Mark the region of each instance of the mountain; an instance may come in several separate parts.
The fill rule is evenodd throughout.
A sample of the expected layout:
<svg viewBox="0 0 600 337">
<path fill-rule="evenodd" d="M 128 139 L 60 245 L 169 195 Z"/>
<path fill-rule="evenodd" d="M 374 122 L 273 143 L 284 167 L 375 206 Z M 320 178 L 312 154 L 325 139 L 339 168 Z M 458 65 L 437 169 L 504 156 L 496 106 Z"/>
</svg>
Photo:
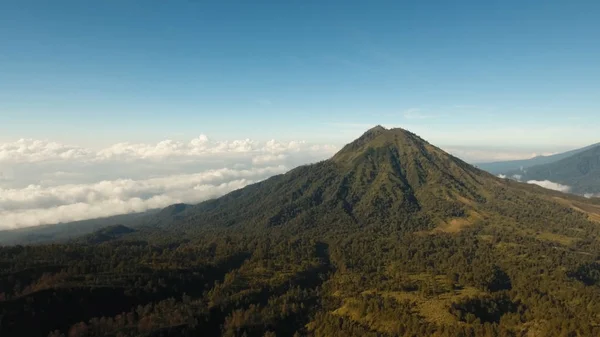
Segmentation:
<svg viewBox="0 0 600 337">
<path fill-rule="evenodd" d="M 552 163 L 541 165 L 537 165 L 521 170 L 517 170 L 506 172 L 506 176 L 518 176 L 520 180 L 527 181 L 533 180 L 540 181 L 550 181 L 571 187 L 569 192 L 582 195 L 587 194 L 600 194 L 600 145 L 597 145 L 563 159 Z"/>
<path fill-rule="evenodd" d="M 463 162 L 406 130 L 374 127 L 328 160 L 300 167 L 198 205 L 177 204 L 144 218 L 143 224 L 112 227 L 82 239 L 59 244 L 0 248 L 0 334 L 4 336 L 198 336 L 439 336 L 600 336 L 600 200 L 569 195 L 495 176 Z"/>
<path fill-rule="evenodd" d="M 116 225 L 105 227 L 91 234 L 87 235 L 83 238 L 87 244 L 97 244 L 116 239 L 123 236 L 127 234 L 134 233 L 135 230 L 120 224 Z"/>
<path fill-rule="evenodd" d="M 547 156 L 537 156 L 530 159 L 494 162 L 488 163 L 478 163 L 474 165 L 479 168 L 496 175 L 523 169 L 538 165 L 542 165 L 556 162 L 579 153 L 595 147 L 600 146 L 600 142 L 581 148 L 565 152 Z"/>
<path fill-rule="evenodd" d="M 395 225 L 400 223 L 428 227 L 431 221 L 440 222 L 449 218 L 463 216 L 472 208 L 468 205 L 484 201 L 481 191 L 483 184 L 493 184 L 498 180 L 429 144 L 414 134 L 400 129 L 392 130 L 377 127 L 368 131 L 358 139 L 345 147 L 331 159 L 312 165 L 303 166 L 255 185 L 240 190 L 218 199 L 202 203 L 186 210 L 187 216 L 177 219 L 177 228 L 216 227 L 239 226 L 249 228 L 285 227 L 289 230 L 300 231 L 316 227 L 320 230 L 338 225 L 357 228 L 378 224 Z"/>
<path fill-rule="evenodd" d="M 223 197 L 188 207 L 170 222 L 163 219 L 160 227 L 193 233 L 200 228 L 228 228 L 258 231 L 273 229 L 301 234 L 307 231 L 351 233 L 370 227 L 384 226 L 400 231 L 434 230 L 439 231 L 455 231 L 462 227 L 505 216 L 504 211 L 531 213 L 547 218 L 529 205 L 538 204 L 544 208 L 552 208 L 556 200 L 565 196 L 535 187 L 505 181 L 474 167 L 430 144 L 413 133 L 400 129 L 387 130 L 379 126 L 368 131 L 328 160 L 318 163 L 297 168 L 287 173 L 231 193 Z M 532 215 L 527 218 L 540 221 Z M 572 203 L 587 201 L 578 199 Z"/>
<path fill-rule="evenodd" d="M 192 206 L 184 204 L 175 204 L 162 209 L 153 209 L 143 212 L 118 215 L 108 217 L 63 223 L 45 225 L 8 230 L 0 230 L 0 245 L 35 244 L 63 242 L 67 242 L 82 236 L 96 233 L 104 228 L 121 224 L 131 227 L 147 226 L 150 225 L 157 226 L 161 224 L 168 224 L 181 217 L 185 210 Z"/>
<path fill-rule="evenodd" d="M 150 210 L 145 212 L 119 215 L 102 218 L 54 224 L 0 231 L 0 245 L 31 244 L 36 244 L 58 242 L 65 242 L 87 234 L 90 234 L 105 227 L 120 224 L 126 224 L 133 227 L 148 223 L 152 219 L 156 219 L 155 214 L 162 210 Z"/>
</svg>

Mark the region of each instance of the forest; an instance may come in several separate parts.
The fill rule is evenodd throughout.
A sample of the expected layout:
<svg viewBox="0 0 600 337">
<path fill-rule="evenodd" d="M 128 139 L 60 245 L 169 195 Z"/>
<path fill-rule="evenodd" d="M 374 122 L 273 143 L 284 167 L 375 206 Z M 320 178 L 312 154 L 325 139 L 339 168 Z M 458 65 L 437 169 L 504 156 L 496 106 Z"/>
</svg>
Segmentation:
<svg viewBox="0 0 600 337">
<path fill-rule="evenodd" d="M 200 205 L 177 205 L 151 215 L 151 219 L 141 224 L 115 224 L 76 239 L 61 242 L 0 247 L 0 336 L 115 336 L 345 336 L 600 336 L 600 202 L 493 177 L 447 154 L 404 130 L 372 129 L 328 161 L 302 167 Z"/>
</svg>

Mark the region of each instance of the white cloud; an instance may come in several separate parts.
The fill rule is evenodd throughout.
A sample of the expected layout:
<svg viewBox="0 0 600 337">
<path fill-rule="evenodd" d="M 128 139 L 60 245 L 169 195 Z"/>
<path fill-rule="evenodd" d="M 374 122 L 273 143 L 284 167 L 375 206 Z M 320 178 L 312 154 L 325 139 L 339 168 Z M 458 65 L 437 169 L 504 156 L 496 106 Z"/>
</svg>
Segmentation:
<svg viewBox="0 0 600 337">
<path fill-rule="evenodd" d="M 287 144 L 274 142 L 272 144 L 268 142 L 263 144 L 249 139 L 229 141 L 211 142 L 206 135 L 202 135 L 187 143 L 179 141 L 167 140 L 162 141 L 155 144 L 143 144 L 119 143 L 111 146 L 98 152 L 96 158 L 100 160 L 105 159 L 119 158 L 136 159 L 161 159 L 170 157 L 183 156 L 187 157 L 202 156 L 214 154 L 236 153 L 269 152 L 274 145 L 284 149 L 295 144 L 293 141 Z"/>
<path fill-rule="evenodd" d="M 600 198 L 600 193 L 585 193 L 584 196 L 586 198 Z"/>
<path fill-rule="evenodd" d="M 277 154 L 266 154 L 264 155 L 260 155 L 253 158 L 252 161 L 255 164 L 262 164 L 275 162 L 280 161 L 286 158 L 286 155 L 281 154 L 275 155 Z"/>
<path fill-rule="evenodd" d="M 77 159 L 89 156 L 92 152 L 89 150 L 82 148 L 64 145 L 59 143 L 39 140 L 27 139 L 21 139 L 15 142 L 0 144 L 0 163 L 5 162 L 19 163 L 23 162 L 30 163 L 53 160 L 66 160 Z"/>
<path fill-rule="evenodd" d="M 522 176 L 520 175 L 513 175 L 509 177 L 507 175 L 503 174 L 499 174 L 496 176 L 502 179 L 510 178 L 511 179 L 515 180 L 520 181 L 520 180 Z"/>
<path fill-rule="evenodd" d="M 527 181 L 528 184 L 533 184 L 549 189 L 562 192 L 568 192 L 572 189 L 571 188 L 570 186 L 564 185 L 550 181 L 546 180 L 542 181 L 532 180 Z"/>
<path fill-rule="evenodd" d="M 316 149 L 314 145 L 310 145 L 303 141 L 280 142 L 275 140 L 260 142 L 249 139 L 226 141 L 211 141 L 205 134 L 187 142 L 172 140 L 164 140 L 155 144 L 139 143 L 118 143 L 97 151 L 80 147 L 70 146 L 54 142 L 28 139 L 22 139 L 16 142 L 0 144 L 0 164 L 33 163 L 47 161 L 70 161 L 75 160 L 86 161 L 119 160 L 162 159 L 176 157 L 204 157 L 213 155 L 234 154 L 241 154 L 245 153 L 254 155 L 267 154 L 281 154 L 289 152 L 312 151 Z M 330 151 L 331 147 L 323 145 L 316 148 L 325 151 Z"/>
<path fill-rule="evenodd" d="M 221 195 L 276 174 L 284 173 L 287 169 L 284 165 L 264 168 L 245 170 L 219 169 L 195 174 L 179 175 L 141 180 L 124 180 L 104 181 L 93 184 L 76 184 L 47 187 L 31 185 L 21 189 L 0 189 L 0 226 L 4 228 L 14 228 L 103 217 L 119 214 L 144 211 L 149 209 L 166 207 L 171 204 L 180 202 L 195 203 Z"/>
<path fill-rule="evenodd" d="M 227 182 L 242 179 L 263 179 L 272 175 L 282 173 L 287 169 L 284 165 L 264 168 L 255 168 L 248 170 L 235 170 L 229 169 L 209 170 L 204 172 L 193 174 L 173 175 L 165 177 L 137 180 L 129 179 L 121 179 L 109 181 L 103 181 L 92 184 L 68 184 L 57 186 L 46 187 L 38 185 L 30 185 L 21 189 L 0 189 L 0 210 L 9 209 L 27 209 L 39 206 L 55 206 L 83 202 L 92 203 L 96 201 L 114 198 L 125 200 L 144 195 L 152 195 L 170 193 L 177 191 L 189 190 L 193 187 L 206 184 L 217 185 Z"/>
<path fill-rule="evenodd" d="M 120 143 L 98 150 L 74 147 L 51 142 L 26 140 L 0 145 L 0 228 L 14 228 L 87 219 L 164 207 L 177 202 L 195 203 L 224 194 L 252 183 L 286 171 L 296 166 L 325 159 L 334 154 L 338 147 L 326 145 L 309 144 L 303 141 L 280 142 L 275 140 L 260 142 L 248 139 L 225 141 L 211 141 L 205 134 L 188 142 L 167 140 L 153 144 L 135 143 Z"/>
</svg>

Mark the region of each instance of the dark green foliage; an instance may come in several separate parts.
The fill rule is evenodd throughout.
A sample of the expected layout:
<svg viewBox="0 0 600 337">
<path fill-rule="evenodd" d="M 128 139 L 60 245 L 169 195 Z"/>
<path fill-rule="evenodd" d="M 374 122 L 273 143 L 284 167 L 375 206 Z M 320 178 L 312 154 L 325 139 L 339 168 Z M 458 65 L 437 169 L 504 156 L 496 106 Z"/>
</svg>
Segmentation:
<svg viewBox="0 0 600 337">
<path fill-rule="evenodd" d="M 125 226 L 121 225 L 115 225 L 113 226 L 106 227 L 89 235 L 84 238 L 87 243 L 96 244 L 104 242 L 115 239 L 128 234 L 135 232 L 135 230 Z"/>
<path fill-rule="evenodd" d="M 480 321 L 478 322 L 499 323 L 504 314 L 517 312 L 519 305 L 513 302 L 510 298 L 508 293 L 496 293 L 496 294 L 480 297 L 466 299 L 457 303 L 453 303 L 449 311 L 460 320 L 471 324 L 478 320 Z"/>
<path fill-rule="evenodd" d="M 585 263 L 577 267 L 577 269 L 569 273 L 569 277 L 570 276 L 580 281 L 589 286 L 594 285 L 600 285 L 600 263 L 596 262 L 591 263 Z"/>
<path fill-rule="evenodd" d="M 491 265 L 479 264 L 473 269 L 474 277 L 474 284 L 483 290 L 493 292 L 504 290 L 510 290 L 512 286 L 510 278 L 501 268 L 496 265 Z"/>
</svg>

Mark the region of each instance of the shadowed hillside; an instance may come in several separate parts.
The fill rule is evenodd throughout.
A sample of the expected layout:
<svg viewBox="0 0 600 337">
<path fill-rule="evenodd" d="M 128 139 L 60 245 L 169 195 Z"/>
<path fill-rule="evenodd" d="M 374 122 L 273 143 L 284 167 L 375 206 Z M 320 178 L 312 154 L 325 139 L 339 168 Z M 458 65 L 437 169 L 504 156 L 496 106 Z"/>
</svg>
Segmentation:
<svg viewBox="0 0 600 337">
<path fill-rule="evenodd" d="M 545 156 L 539 156 L 529 159 L 505 161 L 486 163 L 477 163 L 476 166 L 493 174 L 506 174 L 507 172 L 511 172 L 519 170 L 527 169 L 534 166 L 540 165 L 544 165 L 557 162 L 563 159 L 567 158 L 595 147 L 600 146 L 600 143 L 596 143 L 585 147 L 557 154 Z"/>
<path fill-rule="evenodd" d="M 518 170 L 507 172 L 508 176 L 518 175 L 524 181 L 534 180 L 541 181 L 547 180 L 571 187 L 569 192 L 582 195 L 587 193 L 594 194 L 600 193 L 600 144 L 586 150 L 552 163 L 533 166 L 522 170 Z"/>
</svg>

